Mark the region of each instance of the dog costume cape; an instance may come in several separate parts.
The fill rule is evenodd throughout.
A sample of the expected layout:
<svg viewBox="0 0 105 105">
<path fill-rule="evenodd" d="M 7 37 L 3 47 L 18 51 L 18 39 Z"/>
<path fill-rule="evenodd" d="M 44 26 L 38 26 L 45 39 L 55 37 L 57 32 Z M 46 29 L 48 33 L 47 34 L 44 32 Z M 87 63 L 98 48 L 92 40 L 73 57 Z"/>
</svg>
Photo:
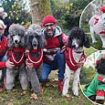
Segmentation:
<svg viewBox="0 0 105 105">
<path fill-rule="evenodd" d="M 33 63 L 35 69 L 39 68 L 39 67 L 41 64 L 43 60 L 43 53 L 42 49 L 32 49 L 28 54 L 28 61 L 29 63 Z"/>
<path fill-rule="evenodd" d="M 74 71 L 75 72 L 81 65 L 82 64 L 86 61 L 86 57 L 84 53 L 84 51 L 79 60 L 79 62 L 76 62 L 74 59 L 72 49 L 67 47 L 65 51 L 64 52 L 66 62 L 70 69 Z"/>
<path fill-rule="evenodd" d="M 24 54 L 25 50 L 24 48 L 14 48 L 16 47 L 12 48 L 12 49 L 8 51 L 8 56 L 9 60 L 15 64 L 17 66 L 19 66 L 23 64 L 25 60 L 25 52 Z"/>
</svg>

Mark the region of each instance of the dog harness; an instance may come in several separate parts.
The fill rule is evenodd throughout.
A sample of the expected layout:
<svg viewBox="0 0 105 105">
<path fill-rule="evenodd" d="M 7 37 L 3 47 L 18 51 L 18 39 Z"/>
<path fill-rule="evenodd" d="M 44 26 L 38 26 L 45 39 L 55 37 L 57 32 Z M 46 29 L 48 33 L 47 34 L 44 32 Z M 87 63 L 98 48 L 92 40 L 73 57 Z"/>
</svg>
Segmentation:
<svg viewBox="0 0 105 105">
<path fill-rule="evenodd" d="M 8 42 L 7 38 L 4 36 L 3 36 L 0 42 L 0 56 L 3 56 L 7 50 L 7 46 Z"/>
<path fill-rule="evenodd" d="M 15 64 L 17 66 L 19 66 L 23 64 L 25 60 L 25 53 L 24 55 L 25 49 L 23 48 L 12 48 L 12 49 L 8 51 L 8 56 L 9 60 Z"/>
<path fill-rule="evenodd" d="M 35 69 L 36 68 L 37 70 L 37 67 L 38 69 L 41 64 L 43 60 L 43 53 L 42 49 L 32 49 L 28 54 L 28 61 L 29 63 L 33 63 Z"/>
<path fill-rule="evenodd" d="M 86 61 L 86 57 L 84 53 L 84 51 L 79 60 L 79 62 L 76 62 L 73 56 L 73 53 L 71 48 L 67 48 L 64 53 L 66 62 L 70 69 L 74 71 L 75 72 L 81 65 L 82 64 Z"/>
</svg>

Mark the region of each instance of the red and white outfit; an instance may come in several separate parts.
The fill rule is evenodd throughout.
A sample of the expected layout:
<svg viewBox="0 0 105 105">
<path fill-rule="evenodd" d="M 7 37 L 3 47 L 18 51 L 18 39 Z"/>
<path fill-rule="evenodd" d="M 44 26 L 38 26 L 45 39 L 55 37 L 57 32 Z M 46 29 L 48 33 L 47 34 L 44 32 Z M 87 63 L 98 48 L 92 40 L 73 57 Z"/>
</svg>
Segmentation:
<svg viewBox="0 0 105 105">
<path fill-rule="evenodd" d="M 79 92 L 78 94 L 78 86 L 80 79 L 79 81 L 80 71 L 82 66 L 86 59 L 86 57 L 83 51 L 83 53 L 77 53 L 72 50 L 72 49 L 67 47 L 64 53 L 65 57 L 66 65 L 64 77 L 64 85 L 62 95 L 65 96 L 67 95 L 69 87 L 69 83 L 71 78 L 71 74 L 74 73 L 74 76 L 72 90 L 74 95 L 78 96 Z"/>
<path fill-rule="evenodd" d="M 35 69 L 38 69 L 42 63 L 43 60 L 43 50 L 42 49 L 33 49 L 28 54 L 27 58 L 29 63 L 33 63 Z M 37 55 L 35 56 L 35 55 Z M 38 56 L 36 57 L 36 56 Z"/>
<path fill-rule="evenodd" d="M 24 48 L 14 48 L 16 47 L 12 48 L 13 49 L 9 50 L 7 56 L 8 54 L 8 59 L 12 62 L 13 62 L 16 67 L 18 67 L 22 65 L 25 61 L 25 52 L 24 54 L 25 50 Z"/>
<path fill-rule="evenodd" d="M 7 56 L 8 54 L 8 59 L 15 64 L 15 67 L 11 69 L 7 68 L 6 77 L 6 81 L 5 86 L 7 90 L 12 90 L 12 89 L 14 86 L 15 77 L 17 74 L 18 73 L 19 74 L 19 78 L 21 86 L 23 90 L 26 90 L 28 86 L 27 76 L 25 66 L 24 64 L 25 60 L 25 53 L 24 55 L 25 49 L 23 48 L 17 48 L 13 47 L 10 51 L 9 49 Z"/>
</svg>

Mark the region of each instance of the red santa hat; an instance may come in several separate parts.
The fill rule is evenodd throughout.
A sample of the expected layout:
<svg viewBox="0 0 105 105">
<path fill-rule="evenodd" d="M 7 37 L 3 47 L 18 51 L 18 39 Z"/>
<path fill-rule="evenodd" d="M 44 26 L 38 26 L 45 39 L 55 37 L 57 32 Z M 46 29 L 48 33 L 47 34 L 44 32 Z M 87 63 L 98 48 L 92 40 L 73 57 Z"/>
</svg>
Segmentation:
<svg viewBox="0 0 105 105">
<path fill-rule="evenodd" d="M 48 15 L 44 17 L 42 21 L 42 26 L 45 26 L 45 24 L 52 23 L 56 24 L 57 22 L 57 21 L 52 15 Z"/>
<path fill-rule="evenodd" d="M 105 6 L 103 6 L 99 9 L 104 13 L 105 13 Z"/>
</svg>

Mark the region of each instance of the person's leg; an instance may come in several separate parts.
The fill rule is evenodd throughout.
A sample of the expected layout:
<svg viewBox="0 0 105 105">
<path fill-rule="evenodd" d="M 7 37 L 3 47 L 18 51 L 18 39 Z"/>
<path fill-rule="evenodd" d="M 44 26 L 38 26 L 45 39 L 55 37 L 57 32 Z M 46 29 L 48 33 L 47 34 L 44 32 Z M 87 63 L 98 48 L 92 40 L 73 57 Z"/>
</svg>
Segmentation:
<svg viewBox="0 0 105 105">
<path fill-rule="evenodd" d="M 43 83 L 45 83 L 48 79 L 49 74 L 51 71 L 51 66 L 48 64 L 44 63 L 43 62 L 42 67 L 40 78 L 40 82 Z"/>
<path fill-rule="evenodd" d="M 57 60 L 58 72 L 58 80 L 63 80 L 64 79 L 65 67 L 65 63 L 64 54 L 59 52 L 58 52 L 55 57 L 56 62 Z"/>
<path fill-rule="evenodd" d="M 65 64 L 64 55 L 65 54 L 61 53 L 58 52 L 55 57 L 56 62 L 57 60 L 58 72 L 58 88 L 59 92 L 63 93 L 62 92 L 63 88 L 63 82 L 65 70 Z"/>
</svg>

